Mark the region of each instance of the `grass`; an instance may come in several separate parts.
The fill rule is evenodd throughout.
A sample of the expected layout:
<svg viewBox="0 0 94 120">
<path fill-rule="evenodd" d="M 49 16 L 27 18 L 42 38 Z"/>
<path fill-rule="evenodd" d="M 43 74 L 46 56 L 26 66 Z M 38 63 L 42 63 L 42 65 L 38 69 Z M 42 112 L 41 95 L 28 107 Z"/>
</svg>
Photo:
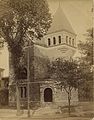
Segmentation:
<svg viewBox="0 0 94 120">
<path fill-rule="evenodd" d="M 94 108 L 93 104 L 94 104 L 93 102 L 83 102 L 85 103 L 81 103 L 75 106 L 71 106 L 71 113 L 69 117 L 74 118 L 77 118 L 77 119 L 74 119 L 76 120 L 78 119 L 81 120 L 84 120 L 84 118 L 88 118 L 86 119 L 91 120 L 94 116 Z M 60 107 L 61 111 L 61 114 L 66 117 L 68 116 L 68 106 L 63 106 L 65 107 Z M 81 119 L 80 119 L 79 118 L 83 118 Z"/>
<path fill-rule="evenodd" d="M 92 120 L 92 119 L 94 116 L 94 110 L 93 103 L 91 102 L 87 103 L 81 103 L 75 106 L 71 106 L 71 113 L 69 117 L 68 112 L 68 106 L 60 107 L 61 111 L 62 112 L 56 112 L 55 116 L 52 117 L 59 117 L 63 118 L 61 119 L 60 120 L 64 119 L 62 120 Z M 5 108 L 2 107 L 2 109 L 9 109 L 13 110 L 13 107 L 12 109 L 7 106 L 3 107 Z M 49 113 L 48 115 L 45 116 L 48 116 L 50 119 L 50 117 Z"/>
</svg>

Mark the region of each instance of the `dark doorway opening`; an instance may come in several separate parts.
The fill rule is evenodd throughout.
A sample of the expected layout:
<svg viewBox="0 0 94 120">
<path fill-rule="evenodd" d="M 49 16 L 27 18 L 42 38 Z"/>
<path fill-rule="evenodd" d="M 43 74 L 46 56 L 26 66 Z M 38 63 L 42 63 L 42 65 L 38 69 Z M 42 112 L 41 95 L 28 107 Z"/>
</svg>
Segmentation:
<svg viewBox="0 0 94 120">
<path fill-rule="evenodd" d="M 52 102 L 53 97 L 52 96 L 52 89 L 50 88 L 46 88 L 44 91 L 44 102 Z"/>
</svg>

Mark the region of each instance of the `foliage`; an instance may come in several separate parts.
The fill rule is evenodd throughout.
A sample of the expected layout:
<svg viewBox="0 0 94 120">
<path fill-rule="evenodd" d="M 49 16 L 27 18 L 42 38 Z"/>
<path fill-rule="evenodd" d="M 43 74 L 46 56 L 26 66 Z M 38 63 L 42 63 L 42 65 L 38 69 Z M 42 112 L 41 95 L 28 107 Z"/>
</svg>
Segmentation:
<svg viewBox="0 0 94 120">
<path fill-rule="evenodd" d="M 79 98 L 82 100 L 89 101 L 87 100 L 92 100 L 92 95 L 93 97 L 92 93 L 93 93 L 92 89 L 93 85 L 92 87 L 93 83 L 92 85 L 93 81 L 93 29 L 89 29 L 85 35 L 87 38 L 86 37 L 86 42 L 80 42 L 78 45 L 80 52 L 81 50 L 82 57 L 80 59 L 80 67 L 84 68 L 83 69 L 83 73 L 85 74 L 84 80 L 85 78 L 85 82 L 81 85 L 79 90 L 81 89 L 82 92 L 78 92 L 81 93 L 78 95 L 82 97 Z"/>
<path fill-rule="evenodd" d="M 83 74 L 83 69 L 81 68 L 77 62 L 78 61 L 71 60 L 73 59 L 68 60 L 64 60 L 61 58 L 59 58 L 57 59 L 51 63 L 51 66 L 49 71 L 52 76 L 53 77 L 59 82 L 62 87 L 66 92 L 68 96 L 69 112 L 70 115 L 70 111 L 71 97 L 72 91 L 73 89 L 77 89 L 81 83 L 83 83 L 86 78 L 87 80 L 86 76 L 87 76 L 84 72 Z"/>
<path fill-rule="evenodd" d="M 81 76 L 83 75 L 82 72 L 82 68 L 81 70 L 77 62 L 78 61 L 71 60 L 73 59 L 68 60 L 64 60 L 61 58 L 59 58 L 57 59 L 51 63 L 50 71 L 51 75 L 53 72 L 53 76 L 57 78 L 57 80 L 61 82 L 61 83 L 64 87 L 65 89 L 69 86 L 72 88 L 76 88 L 74 89 L 78 88 L 78 83 L 81 82 L 82 78 Z"/>
<path fill-rule="evenodd" d="M 8 105 L 8 95 L 9 93 L 8 89 L 1 89 L 0 92 L 0 103 L 1 107 L 3 105 Z"/>
<path fill-rule="evenodd" d="M 81 59 L 86 62 L 90 65 L 93 65 L 93 29 L 90 29 L 86 31 L 88 32 L 84 35 L 87 37 L 86 42 L 81 42 L 80 40 L 80 43 L 78 45 L 80 51 L 81 49 L 82 58 Z"/>
<path fill-rule="evenodd" d="M 11 64 L 13 65 L 15 77 L 17 78 L 17 72 L 20 65 L 20 60 L 22 56 L 23 50 L 23 48 L 25 44 L 25 40 L 29 41 L 33 39 L 28 39 L 28 36 L 36 37 L 37 39 L 41 39 L 41 38 L 47 31 L 50 26 L 51 22 L 51 13 L 50 15 L 48 5 L 46 0 L 8 0 L 6 3 L 8 7 L 9 8 L 10 8 L 8 12 L 5 13 L 7 14 L 2 15 L 2 17 L 0 19 L 0 33 L 7 43 L 8 45 L 9 51 L 11 54 L 11 59 L 12 57 Z"/>
</svg>

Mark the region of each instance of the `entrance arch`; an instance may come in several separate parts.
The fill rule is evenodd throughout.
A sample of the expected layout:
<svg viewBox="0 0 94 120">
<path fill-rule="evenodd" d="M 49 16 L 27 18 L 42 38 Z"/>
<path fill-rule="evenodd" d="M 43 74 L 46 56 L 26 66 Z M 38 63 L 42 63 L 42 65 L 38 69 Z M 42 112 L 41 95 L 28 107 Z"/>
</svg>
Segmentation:
<svg viewBox="0 0 94 120">
<path fill-rule="evenodd" d="M 46 88 L 44 91 L 44 102 L 52 102 L 53 101 L 53 97 L 52 90 L 51 88 Z"/>
</svg>

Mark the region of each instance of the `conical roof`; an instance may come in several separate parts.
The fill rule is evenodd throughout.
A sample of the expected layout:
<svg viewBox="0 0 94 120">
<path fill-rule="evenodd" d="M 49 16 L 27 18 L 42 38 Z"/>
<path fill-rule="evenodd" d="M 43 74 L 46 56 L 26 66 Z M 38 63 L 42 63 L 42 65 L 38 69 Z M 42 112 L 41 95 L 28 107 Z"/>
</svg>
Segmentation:
<svg viewBox="0 0 94 120">
<path fill-rule="evenodd" d="M 72 27 L 64 13 L 60 5 L 59 6 L 55 14 L 54 15 L 52 22 L 52 24 L 48 31 L 48 34 L 61 31 L 64 30 L 71 33 L 75 34 L 74 29 L 73 31 Z"/>
</svg>

